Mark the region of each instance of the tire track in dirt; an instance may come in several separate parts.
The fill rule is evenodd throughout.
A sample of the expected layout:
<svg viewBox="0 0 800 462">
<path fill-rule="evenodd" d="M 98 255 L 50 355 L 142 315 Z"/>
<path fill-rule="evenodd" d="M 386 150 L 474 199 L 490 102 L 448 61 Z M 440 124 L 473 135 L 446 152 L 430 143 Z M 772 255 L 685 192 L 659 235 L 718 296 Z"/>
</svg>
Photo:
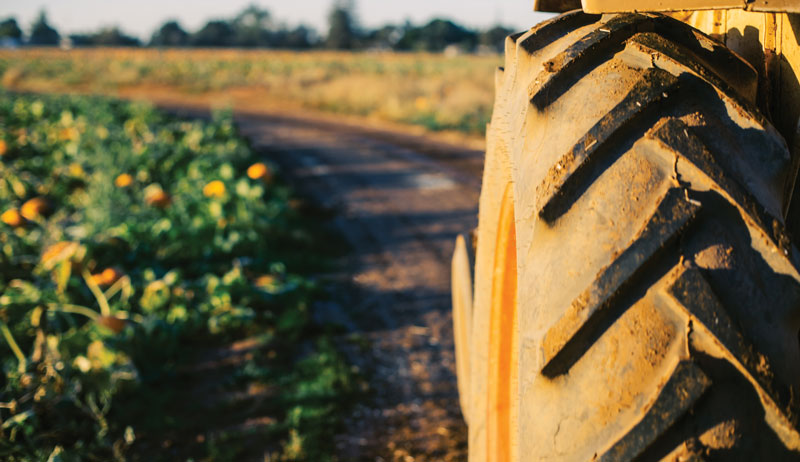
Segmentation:
<svg viewBox="0 0 800 462">
<path fill-rule="evenodd" d="M 368 372 L 372 392 L 347 419 L 347 430 L 337 441 L 341 460 L 378 460 L 419 461 L 466 460 L 466 429 L 458 407 L 449 289 L 449 265 L 455 234 L 475 227 L 483 153 L 414 136 L 315 120 L 237 113 L 237 124 L 255 146 L 281 165 L 296 188 L 325 207 L 338 209 L 336 224 L 354 249 L 346 263 L 348 290 L 336 295 L 340 302 L 321 304 L 314 309 L 320 319 L 340 323 L 369 340 L 367 352 L 352 346 L 349 357 Z"/>
</svg>

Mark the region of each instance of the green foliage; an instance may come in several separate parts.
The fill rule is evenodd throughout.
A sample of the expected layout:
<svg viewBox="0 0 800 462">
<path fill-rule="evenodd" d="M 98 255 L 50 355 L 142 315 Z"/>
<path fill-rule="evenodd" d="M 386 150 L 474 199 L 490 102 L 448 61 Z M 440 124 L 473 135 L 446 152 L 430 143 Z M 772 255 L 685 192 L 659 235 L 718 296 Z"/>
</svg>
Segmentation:
<svg viewBox="0 0 800 462">
<path fill-rule="evenodd" d="M 348 50 L 356 47 L 358 39 L 358 31 L 355 23 L 354 12 L 355 8 L 352 0 L 338 0 L 334 5 L 328 16 L 329 28 L 326 44 L 328 48 L 340 50 Z"/>
<path fill-rule="evenodd" d="M 29 44 L 41 46 L 51 46 L 58 45 L 60 38 L 59 34 L 48 22 L 45 12 L 42 11 L 32 26 L 29 40 Z"/>
<path fill-rule="evenodd" d="M 303 25 L 289 26 L 275 18 L 269 11 L 254 4 L 247 6 L 235 16 L 228 18 L 213 18 L 197 30 L 188 32 L 172 19 L 165 22 L 153 32 L 149 41 L 142 42 L 136 37 L 125 34 L 117 27 L 106 27 L 96 31 L 70 35 L 71 45 L 76 47 L 97 46 L 124 46 L 137 47 L 145 43 L 155 47 L 190 47 L 211 48 L 226 47 L 301 50 L 316 48 L 325 48 L 337 50 L 384 50 L 440 52 L 453 45 L 465 52 L 485 53 L 491 51 L 502 52 L 505 37 L 514 31 L 498 25 L 486 30 L 477 30 L 454 22 L 445 18 L 434 18 L 426 24 L 386 24 L 375 29 L 363 28 L 358 24 L 354 0 L 335 0 L 328 14 L 328 27 L 321 37 L 315 29 Z M 39 46 L 58 45 L 60 35 L 47 21 L 46 15 L 43 11 L 32 27 L 29 44 Z M 0 39 L 7 38 L 21 40 L 22 34 L 12 17 L 0 23 Z"/>
<path fill-rule="evenodd" d="M 153 35 L 150 42 L 150 46 L 165 47 L 183 47 L 189 45 L 189 34 L 182 28 L 178 22 L 171 20 L 163 24 Z"/>
<path fill-rule="evenodd" d="M 22 36 L 22 32 L 14 18 L 8 18 L 0 22 L 0 39 L 8 39 L 21 40 Z"/>
<path fill-rule="evenodd" d="M 73 46 L 96 46 L 119 47 L 135 47 L 141 45 L 140 41 L 136 38 L 126 34 L 117 27 L 111 27 L 102 29 L 97 32 L 89 34 L 71 34 L 69 37 Z"/>
<path fill-rule="evenodd" d="M 449 20 L 441 19 L 434 19 L 424 26 L 408 28 L 402 37 L 397 43 L 396 48 L 401 50 L 427 51 L 431 52 L 444 50 L 448 45 L 455 45 L 460 47 L 465 51 L 470 51 L 476 46 L 478 36 L 476 32 L 456 24 Z"/>
<path fill-rule="evenodd" d="M 506 37 L 512 35 L 515 31 L 506 27 L 497 25 L 479 34 L 479 44 L 482 46 L 500 53 L 504 52 Z"/>
<path fill-rule="evenodd" d="M 191 42 L 194 46 L 203 47 L 227 47 L 234 46 L 235 42 L 235 31 L 229 22 L 222 20 L 211 20 L 198 31 L 192 35 Z"/>
<path fill-rule="evenodd" d="M 188 40 L 182 36 L 182 30 L 177 30 L 175 22 L 168 22 L 154 35 L 150 45 L 161 46 L 183 46 L 188 44 L 201 47 L 277 48 L 298 50 L 311 48 L 315 44 L 316 38 L 314 31 L 302 25 L 291 28 L 273 21 L 269 11 L 254 5 L 250 5 L 240 12 L 237 16 L 230 20 L 217 19 L 210 21 L 198 31 L 191 35 Z"/>
<path fill-rule="evenodd" d="M 268 44 L 270 40 L 270 33 L 273 28 L 270 14 L 267 10 L 260 8 L 255 5 L 250 5 L 238 15 L 232 22 L 232 26 L 235 32 L 235 42 L 237 46 L 246 47 L 253 47 L 262 46 Z"/>
<path fill-rule="evenodd" d="M 184 419 L 164 399 L 182 400 L 175 373 L 201 344 L 207 347 L 250 336 L 270 333 L 263 347 L 275 352 L 266 364 L 276 373 L 258 377 L 267 386 L 278 385 L 290 395 L 278 397 L 270 404 L 277 423 L 262 437 L 285 453 L 298 446 L 301 454 L 315 454 L 312 448 L 327 448 L 345 395 L 353 390 L 351 374 L 328 340 L 311 325 L 308 307 L 318 295 L 316 285 L 304 275 L 323 268 L 312 256 L 315 238 L 310 224 L 293 209 L 289 190 L 273 181 L 245 174 L 257 159 L 244 140 L 237 136 L 230 114 L 218 114 L 209 122 L 177 120 L 144 105 L 90 97 L 24 96 L 2 93 L 0 99 L 0 343 L 0 459 L 12 461 L 57 460 L 126 460 L 144 451 L 162 430 L 180 434 Z M 219 442 L 191 452 L 199 460 L 207 460 Z M 314 338 L 316 347 L 299 352 L 295 344 Z"/>
</svg>

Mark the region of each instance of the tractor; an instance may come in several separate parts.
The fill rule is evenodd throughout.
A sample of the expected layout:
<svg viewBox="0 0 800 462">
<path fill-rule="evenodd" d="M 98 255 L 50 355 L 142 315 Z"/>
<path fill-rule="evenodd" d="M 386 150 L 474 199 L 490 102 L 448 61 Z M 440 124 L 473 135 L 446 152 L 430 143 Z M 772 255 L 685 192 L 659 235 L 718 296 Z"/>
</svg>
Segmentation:
<svg viewBox="0 0 800 462">
<path fill-rule="evenodd" d="M 800 0 L 538 0 L 534 9 L 562 14 L 506 39 L 504 66 L 496 71 L 496 97 L 487 139 L 477 230 L 457 239 L 452 264 L 452 291 L 458 385 L 462 412 L 469 428 L 469 461 L 800 461 L 800 254 L 794 237 L 800 236 L 800 124 Z"/>
</svg>

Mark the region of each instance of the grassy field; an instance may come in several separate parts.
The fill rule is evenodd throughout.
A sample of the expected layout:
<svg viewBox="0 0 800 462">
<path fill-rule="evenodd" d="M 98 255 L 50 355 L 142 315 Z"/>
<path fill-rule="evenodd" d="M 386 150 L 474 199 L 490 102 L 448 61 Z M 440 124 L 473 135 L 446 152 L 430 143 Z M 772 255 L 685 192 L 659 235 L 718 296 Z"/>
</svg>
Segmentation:
<svg viewBox="0 0 800 462">
<path fill-rule="evenodd" d="M 453 130 L 481 136 L 491 115 L 494 90 L 494 69 L 502 63 L 499 56 L 447 56 L 428 54 L 246 51 L 228 50 L 85 49 L 72 51 L 23 49 L 0 51 L 0 82 L 6 89 L 40 91 L 75 91 L 119 95 L 141 92 L 178 92 L 191 95 L 217 95 L 272 109 L 289 108 L 305 108 L 423 126 L 430 130 Z"/>
<path fill-rule="evenodd" d="M 319 217 L 307 214 L 268 163 L 263 163 L 235 131 L 230 115 L 218 114 L 210 121 L 186 121 L 167 116 L 146 105 L 85 96 L 26 96 L 0 92 L 0 409 L 0 459 L 6 461 L 239 460 L 253 450 L 260 457 L 271 453 L 274 460 L 328 460 L 343 408 L 360 383 L 332 345 L 330 334 L 311 321 L 311 305 L 322 295 L 315 276 L 329 270 L 338 242 L 319 227 Z"/>
</svg>

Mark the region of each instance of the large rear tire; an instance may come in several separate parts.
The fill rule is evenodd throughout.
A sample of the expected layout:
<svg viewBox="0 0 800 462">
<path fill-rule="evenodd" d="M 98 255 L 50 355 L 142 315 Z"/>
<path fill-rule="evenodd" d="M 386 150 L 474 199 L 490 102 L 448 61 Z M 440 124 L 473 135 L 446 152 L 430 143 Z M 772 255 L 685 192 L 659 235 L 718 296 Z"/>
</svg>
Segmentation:
<svg viewBox="0 0 800 462">
<path fill-rule="evenodd" d="M 799 255 L 782 227 L 794 176 L 785 142 L 755 108 L 757 74 L 746 62 L 717 42 L 686 25 L 664 16 L 639 14 L 594 16 L 572 11 L 507 40 L 505 69 L 498 70 L 495 110 L 488 135 L 479 220 L 469 344 L 468 414 L 470 461 L 717 460 L 799 460 L 800 448 L 796 408 L 800 378 L 800 290 Z"/>
</svg>

